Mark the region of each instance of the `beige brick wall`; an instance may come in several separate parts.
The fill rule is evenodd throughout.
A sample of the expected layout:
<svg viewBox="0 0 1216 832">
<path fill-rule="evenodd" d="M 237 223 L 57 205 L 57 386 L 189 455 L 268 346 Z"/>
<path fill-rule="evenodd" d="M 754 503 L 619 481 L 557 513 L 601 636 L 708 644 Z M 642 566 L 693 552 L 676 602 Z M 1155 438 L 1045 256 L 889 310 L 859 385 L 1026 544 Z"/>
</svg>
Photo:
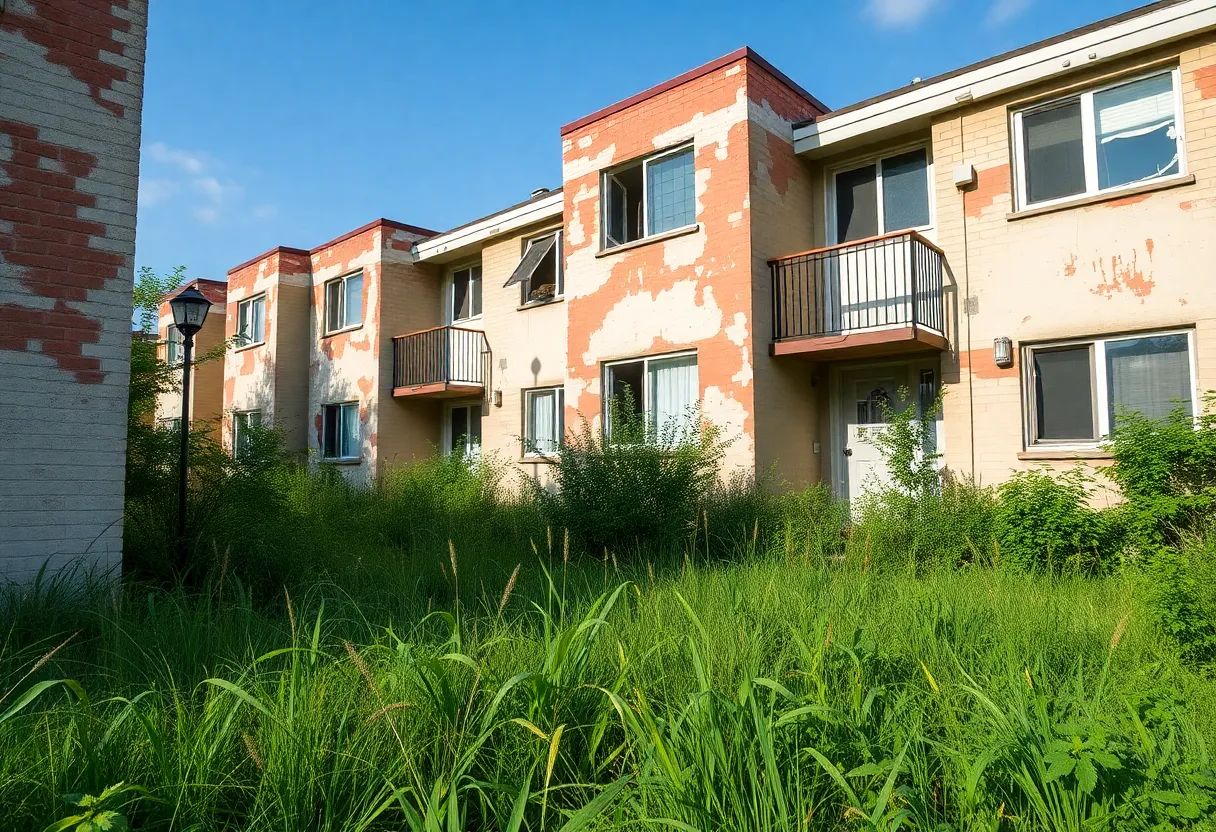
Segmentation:
<svg viewBox="0 0 1216 832">
<path fill-rule="evenodd" d="M 221 353 L 220 357 L 195 364 L 192 374 L 190 412 L 191 422 L 212 431 L 217 439 L 223 423 L 223 385 L 225 358 Z M 220 346 L 225 341 L 225 305 L 212 306 L 204 325 L 194 337 L 194 356 L 203 356 Z M 181 409 L 181 389 L 157 395 L 156 421 L 180 417 Z M 166 305 L 159 318 L 157 336 L 162 343 L 157 347 L 161 360 L 167 360 L 167 341 L 173 318 Z"/>
</svg>

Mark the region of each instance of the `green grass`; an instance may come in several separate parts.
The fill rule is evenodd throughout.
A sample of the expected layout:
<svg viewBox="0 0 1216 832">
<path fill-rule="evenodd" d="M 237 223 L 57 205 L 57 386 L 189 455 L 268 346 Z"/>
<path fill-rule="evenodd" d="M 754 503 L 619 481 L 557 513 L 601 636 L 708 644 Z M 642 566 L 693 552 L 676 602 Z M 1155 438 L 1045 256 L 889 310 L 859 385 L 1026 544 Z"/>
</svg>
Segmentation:
<svg viewBox="0 0 1216 832">
<path fill-rule="evenodd" d="M 45 584 L 13 602 L 0 670 L 16 689 L 0 705 L 0 799 L 9 829 L 39 829 L 79 811 L 64 798 L 121 783 L 138 787 L 106 798 L 108 804 L 141 829 L 577 829 L 632 828 L 726 830 L 863 829 L 1137 829 L 1212 828 L 1209 749 L 1216 740 L 1216 683 L 1182 662 L 1176 648 L 1156 632 L 1133 573 L 1098 579 L 1026 576 L 988 569 L 875 570 L 859 548 L 842 560 L 808 555 L 806 547 L 765 547 L 730 564 L 674 556 L 649 563 L 564 562 L 562 542 L 540 540 L 502 603 L 515 563 L 490 551 L 405 554 L 394 581 L 377 572 L 342 585 L 320 581 L 257 599 L 232 574 L 220 572 L 192 591 L 129 585 L 120 591 L 74 595 L 65 582 Z M 29 678 L 22 675 L 66 640 Z"/>
</svg>

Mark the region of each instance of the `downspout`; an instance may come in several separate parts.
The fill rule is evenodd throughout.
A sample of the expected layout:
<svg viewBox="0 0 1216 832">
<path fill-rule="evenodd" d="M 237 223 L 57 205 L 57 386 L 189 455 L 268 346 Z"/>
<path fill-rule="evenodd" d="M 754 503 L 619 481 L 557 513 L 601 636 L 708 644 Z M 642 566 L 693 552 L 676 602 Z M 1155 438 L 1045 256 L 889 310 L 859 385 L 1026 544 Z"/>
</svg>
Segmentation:
<svg viewBox="0 0 1216 832">
<path fill-rule="evenodd" d="M 966 204 L 967 189 L 960 189 L 964 256 L 964 283 L 963 312 L 965 319 L 965 336 L 968 361 L 968 386 L 970 473 L 973 484 L 976 476 L 974 381 L 971 363 L 972 340 L 971 335 L 971 319 L 972 315 L 969 279 L 969 240 Z M 963 126 L 963 112 L 960 108 L 958 121 L 959 125 L 960 152 L 963 163 L 966 163 L 965 137 Z"/>
</svg>

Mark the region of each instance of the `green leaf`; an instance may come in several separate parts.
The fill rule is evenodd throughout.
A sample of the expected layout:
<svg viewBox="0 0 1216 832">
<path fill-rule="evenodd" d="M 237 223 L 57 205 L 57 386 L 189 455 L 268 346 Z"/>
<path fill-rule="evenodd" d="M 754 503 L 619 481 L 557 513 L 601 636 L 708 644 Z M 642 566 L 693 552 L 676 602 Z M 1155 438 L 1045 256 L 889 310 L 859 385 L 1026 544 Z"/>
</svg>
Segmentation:
<svg viewBox="0 0 1216 832">
<path fill-rule="evenodd" d="M 583 829 L 612 803 L 631 778 L 633 774 L 629 774 L 615 781 L 576 813 L 561 828 L 560 832 L 576 832 Z"/>
<path fill-rule="evenodd" d="M 1049 767 L 1045 778 L 1045 782 L 1051 782 L 1072 773 L 1076 764 L 1076 760 L 1070 756 L 1060 753 L 1048 754 L 1044 759 L 1044 763 L 1048 763 Z"/>
<path fill-rule="evenodd" d="M 856 777 L 868 777 L 880 775 L 884 773 L 884 768 L 876 763 L 870 762 L 858 766 L 846 773 L 845 777 L 851 778 Z"/>
<path fill-rule="evenodd" d="M 1087 794 L 1092 793 L 1097 784 L 1097 772 L 1091 760 L 1087 757 L 1083 757 L 1076 761 L 1075 772 L 1078 784 L 1082 790 Z"/>
<path fill-rule="evenodd" d="M 1181 794 L 1177 792 L 1167 791 L 1157 791 L 1150 794 L 1151 799 L 1159 803 L 1170 805 L 1180 805 L 1187 799 Z"/>
<path fill-rule="evenodd" d="M 1090 755 L 1093 762 L 1105 769 L 1110 770 L 1122 769 L 1122 764 L 1118 757 L 1108 752 L 1100 751 L 1095 751 Z"/>
</svg>

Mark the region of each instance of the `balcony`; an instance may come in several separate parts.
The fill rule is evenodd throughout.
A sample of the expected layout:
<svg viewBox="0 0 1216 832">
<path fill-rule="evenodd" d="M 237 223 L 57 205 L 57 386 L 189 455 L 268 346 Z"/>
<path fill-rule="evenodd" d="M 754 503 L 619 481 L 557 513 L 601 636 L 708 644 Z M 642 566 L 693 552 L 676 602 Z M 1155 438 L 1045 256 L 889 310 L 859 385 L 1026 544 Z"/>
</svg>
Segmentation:
<svg viewBox="0 0 1216 832">
<path fill-rule="evenodd" d="M 492 354 L 486 337 L 481 331 L 451 326 L 443 326 L 399 336 L 393 338 L 393 395 L 443 398 L 482 396 L 491 385 L 492 369 Z"/>
<path fill-rule="evenodd" d="M 819 249 L 769 261 L 773 284 L 773 342 L 770 351 L 773 356 L 796 355 L 815 360 L 838 360 L 948 349 L 944 295 L 945 256 L 941 249 L 914 231 L 904 231 Z"/>
</svg>

